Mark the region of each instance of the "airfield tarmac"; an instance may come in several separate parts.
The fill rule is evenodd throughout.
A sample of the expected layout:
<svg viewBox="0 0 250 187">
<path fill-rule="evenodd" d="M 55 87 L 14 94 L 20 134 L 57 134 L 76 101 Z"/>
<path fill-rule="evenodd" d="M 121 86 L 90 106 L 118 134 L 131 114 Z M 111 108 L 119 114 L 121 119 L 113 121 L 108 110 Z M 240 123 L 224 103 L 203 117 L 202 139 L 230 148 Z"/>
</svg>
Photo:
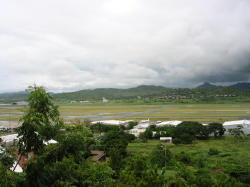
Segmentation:
<svg viewBox="0 0 250 187">
<path fill-rule="evenodd" d="M 89 105 L 63 105 L 59 106 L 60 113 L 66 122 L 67 121 L 82 120 L 86 119 L 93 120 L 105 120 L 112 119 L 129 120 L 127 119 L 136 120 L 149 119 L 153 121 L 176 120 L 186 121 L 187 120 L 191 121 L 210 122 L 222 122 L 230 120 L 250 119 L 250 105 L 222 104 L 192 104 L 164 105 Z M 2 105 L 0 108 L 0 121 L 6 122 L 13 121 L 13 124 L 19 120 L 25 110 L 25 106 Z"/>
</svg>

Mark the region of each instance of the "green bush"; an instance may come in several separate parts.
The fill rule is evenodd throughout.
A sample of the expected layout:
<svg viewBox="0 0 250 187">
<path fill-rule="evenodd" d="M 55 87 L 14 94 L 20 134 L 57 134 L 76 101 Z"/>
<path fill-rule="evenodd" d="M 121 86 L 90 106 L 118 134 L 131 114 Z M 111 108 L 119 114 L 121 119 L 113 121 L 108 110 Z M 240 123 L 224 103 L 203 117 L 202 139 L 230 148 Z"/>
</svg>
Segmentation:
<svg viewBox="0 0 250 187">
<path fill-rule="evenodd" d="M 152 152 L 150 156 L 150 161 L 152 165 L 155 165 L 162 168 L 162 167 L 166 166 L 170 163 L 172 158 L 172 154 L 168 148 L 164 145 L 162 144 L 158 144 Z"/>
<path fill-rule="evenodd" d="M 200 168 L 205 168 L 206 166 L 206 160 L 203 158 L 199 158 L 197 161 L 197 166 Z"/>
<path fill-rule="evenodd" d="M 174 130 L 174 143 L 177 144 L 181 144 L 179 143 L 186 144 L 192 144 L 193 140 L 198 139 L 208 139 L 209 132 L 207 127 L 197 122 L 187 121 L 185 121 L 178 125 L 177 126 Z"/>
<path fill-rule="evenodd" d="M 216 139 L 216 137 L 220 137 L 224 135 L 224 133 L 226 130 L 221 123 L 212 123 L 208 124 L 208 130 L 210 134 L 212 134 Z"/>
<path fill-rule="evenodd" d="M 231 156 L 231 154 L 229 153 L 224 153 L 219 155 L 221 156 L 219 157 L 224 157 Z"/>
<path fill-rule="evenodd" d="M 177 157 L 178 160 L 185 164 L 191 164 L 192 163 L 191 156 L 188 154 L 184 152 L 182 152 L 178 154 Z"/>
<path fill-rule="evenodd" d="M 210 148 L 208 152 L 209 155 L 218 155 L 220 153 L 217 149 L 213 148 Z"/>
</svg>

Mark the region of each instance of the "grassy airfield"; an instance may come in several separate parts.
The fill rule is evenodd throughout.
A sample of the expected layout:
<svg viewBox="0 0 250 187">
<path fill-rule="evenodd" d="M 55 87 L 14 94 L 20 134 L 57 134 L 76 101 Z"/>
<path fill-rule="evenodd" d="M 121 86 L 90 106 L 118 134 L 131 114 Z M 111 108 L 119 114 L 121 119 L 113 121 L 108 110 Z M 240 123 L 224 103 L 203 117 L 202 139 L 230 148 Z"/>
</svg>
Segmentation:
<svg viewBox="0 0 250 187">
<path fill-rule="evenodd" d="M 233 120 L 246 119 L 250 118 L 250 105 L 244 104 L 187 104 L 165 105 L 136 105 L 122 104 L 118 105 L 109 103 L 111 104 L 68 104 L 67 105 L 63 104 L 59 105 L 59 109 L 62 117 L 67 121 L 88 119 L 93 120 L 118 119 L 123 120 L 129 119 L 136 120 L 149 119 L 153 121 L 164 120 L 180 120 L 184 121 L 187 120 L 192 121 L 209 122 L 214 121 L 221 122 L 229 120 Z M 0 106 L 0 121 L 18 121 L 21 116 L 25 110 L 25 106 L 6 105 L 4 106 Z"/>
</svg>

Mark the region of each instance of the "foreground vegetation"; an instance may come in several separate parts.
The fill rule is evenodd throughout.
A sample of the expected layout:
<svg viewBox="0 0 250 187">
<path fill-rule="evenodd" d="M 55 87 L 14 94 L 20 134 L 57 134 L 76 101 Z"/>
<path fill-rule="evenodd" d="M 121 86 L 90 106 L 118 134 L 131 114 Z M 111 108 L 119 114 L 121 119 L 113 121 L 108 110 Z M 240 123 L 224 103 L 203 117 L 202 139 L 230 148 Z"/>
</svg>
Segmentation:
<svg viewBox="0 0 250 187">
<path fill-rule="evenodd" d="M 249 186 L 250 180 L 249 169 L 250 151 L 249 153 L 250 138 L 235 133 L 235 137 L 223 137 L 224 130 L 221 124 L 217 123 L 211 124 L 204 126 L 196 122 L 186 122 L 182 123 L 176 127 L 167 127 L 157 128 L 152 126 L 148 129 L 137 139 L 132 135 L 125 131 L 136 124 L 130 124 L 127 128 L 122 128 L 114 126 L 101 126 L 103 125 L 90 126 L 89 122 L 82 123 L 79 121 L 66 125 L 60 117 L 58 109 L 53 103 L 50 97 L 43 88 L 36 86 L 30 89 L 29 102 L 29 106 L 21 118 L 22 125 L 17 130 L 20 139 L 18 145 L 7 149 L 0 154 L 0 186 L 36 186 L 40 187 L 47 186 L 101 186 L 150 187 L 154 186 L 159 187 L 181 187 L 185 186 L 202 187 L 238 187 Z M 35 154 L 27 162 L 23 173 L 16 173 L 9 169 L 14 163 L 14 167 L 19 163 L 21 156 L 27 156 L 31 151 Z M 109 158 L 103 162 L 93 162 L 90 150 L 103 150 Z M 155 137 L 170 135 L 174 138 L 174 145 L 161 144 Z M 56 144 L 46 144 L 51 139 L 57 140 Z M 153 131 L 156 131 L 156 136 L 151 135 Z M 20 155 L 16 158 L 16 153 Z"/>
<path fill-rule="evenodd" d="M 190 169 L 197 170 L 201 166 L 207 170 L 212 173 L 222 173 L 234 176 L 239 179 L 244 181 L 245 183 L 249 184 L 250 164 L 250 137 L 246 137 L 243 141 L 236 141 L 234 137 L 224 137 L 217 139 L 211 138 L 208 140 L 198 140 L 194 141 L 192 145 L 187 145 L 183 144 L 179 145 L 169 144 L 168 145 L 164 144 L 168 150 L 172 152 L 172 155 L 184 157 L 182 159 L 186 160 L 185 162 L 186 166 Z M 130 143 L 128 146 L 128 152 L 134 155 L 134 153 L 147 156 L 151 154 L 155 147 L 160 143 L 159 140 L 150 140 L 145 143 L 139 142 Z"/>
</svg>

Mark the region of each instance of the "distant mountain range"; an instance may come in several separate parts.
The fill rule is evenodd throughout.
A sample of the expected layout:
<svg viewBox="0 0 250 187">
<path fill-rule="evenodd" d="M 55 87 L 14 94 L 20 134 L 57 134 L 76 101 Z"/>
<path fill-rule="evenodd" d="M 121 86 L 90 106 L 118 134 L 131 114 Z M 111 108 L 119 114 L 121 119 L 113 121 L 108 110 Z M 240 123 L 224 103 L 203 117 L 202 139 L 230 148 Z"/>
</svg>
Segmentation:
<svg viewBox="0 0 250 187">
<path fill-rule="evenodd" d="M 250 83 L 244 82 L 240 83 L 238 83 L 227 86 L 223 86 L 225 87 L 229 87 L 243 89 L 250 89 Z M 215 85 L 213 84 L 208 82 L 204 82 L 204 83 L 196 87 L 199 88 L 215 88 L 224 87 L 222 86 Z"/>
<path fill-rule="evenodd" d="M 10 102 L 23 101 L 27 100 L 28 92 L 24 91 L 20 91 L 18 92 L 8 92 L 0 94 L 0 102 Z"/>
<path fill-rule="evenodd" d="M 159 99 L 157 98 L 166 99 L 191 99 L 195 98 L 198 99 L 202 98 L 224 97 L 233 97 L 237 96 L 242 97 L 250 97 L 250 83 L 239 83 L 228 86 L 219 86 L 212 84 L 208 82 L 204 82 L 204 83 L 196 88 L 167 88 L 162 86 L 146 85 L 142 85 L 137 87 L 125 89 L 109 88 L 105 88 L 89 89 L 72 92 L 62 93 L 50 93 L 56 100 L 71 101 L 101 101 L 103 97 L 109 100 L 120 100 L 147 99 Z M 27 100 L 28 92 L 16 92 L 14 93 L 6 93 L 0 94 L 0 102 L 4 103 L 9 102 L 23 101 Z"/>
<path fill-rule="evenodd" d="M 239 83 L 232 85 L 231 86 L 231 87 L 245 89 L 250 89 L 250 83 L 246 83 L 242 82 L 244 83 Z"/>
</svg>

